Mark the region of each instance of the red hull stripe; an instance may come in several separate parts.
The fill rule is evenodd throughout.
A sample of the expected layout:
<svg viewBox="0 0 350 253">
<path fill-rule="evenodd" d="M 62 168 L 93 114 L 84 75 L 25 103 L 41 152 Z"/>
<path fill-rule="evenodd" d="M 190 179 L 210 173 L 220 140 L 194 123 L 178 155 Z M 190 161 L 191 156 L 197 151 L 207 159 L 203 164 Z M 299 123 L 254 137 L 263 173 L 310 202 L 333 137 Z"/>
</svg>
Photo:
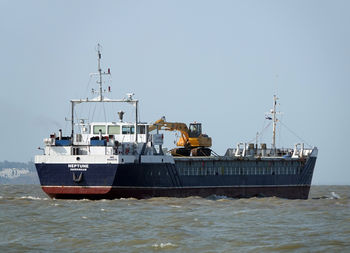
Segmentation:
<svg viewBox="0 0 350 253">
<path fill-rule="evenodd" d="M 282 187 L 278 186 L 272 187 L 224 187 L 182 188 L 178 188 L 128 187 L 96 186 L 41 186 L 45 193 L 54 198 L 81 199 L 79 198 L 99 199 L 106 198 L 110 199 L 119 198 L 129 198 L 131 197 L 140 199 L 154 197 L 182 197 L 197 196 L 206 197 L 212 195 L 222 195 L 235 198 L 250 197 L 270 197 L 274 196 L 283 198 L 296 199 L 307 199 L 309 194 L 310 186 L 286 186 Z"/>
<path fill-rule="evenodd" d="M 78 187 L 71 186 L 42 186 L 43 191 L 47 194 L 49 195 L 56 194 L 100 194 L 106 194 L 110 191 L 112 187 L 110 186 L 87 187 L 85 187 L 77 186 Z"/>
</svg>

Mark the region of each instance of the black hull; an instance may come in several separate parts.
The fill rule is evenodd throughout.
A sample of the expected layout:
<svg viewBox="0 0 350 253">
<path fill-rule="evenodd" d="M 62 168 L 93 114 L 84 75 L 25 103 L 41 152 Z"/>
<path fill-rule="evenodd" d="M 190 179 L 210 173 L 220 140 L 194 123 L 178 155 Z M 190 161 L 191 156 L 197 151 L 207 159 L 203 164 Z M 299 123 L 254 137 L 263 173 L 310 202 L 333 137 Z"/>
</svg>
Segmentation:
<svg viewBox="0 0 350 253">
<path fill-rule="evenodd" d="M 66 164 L 36 164 L 37 169 L 42 188 L 50 197 L 68 199 L 104 199 L 127 198 L 176 197 L 185 197 L 194 196 L 207 197 L 212 195 L 225 196 L 233 198 L 268 197 L 276 197 L 292 199 L 306 199 L 308 198 L 316 157 L 311 157 L 305 160 L 271 160 L 267 161 L 255 160 L 229 160 L 204 158 L 192 159 L 176 159 L 176 164 L 165 163 L 143 164 L 139 163 L 129 164 L 90 164 L 86 171 L 71 171 Z"/>
<path fill-rule="evenodd" d="M 69 194 L 61 193 L 53 193 L 52 191 L 48 191 L 48 195 L 52 198 L 61 199 L 90 199 L 94 200 L 103 199 L 107 199 L 130 198 L 143 199 L 155 197 L 176 197 L 181 198 L 195 196 L 201 197 L 222 196 L 233 198 L 271 197 L 275 197 L 291 199 L 307 199 L 310 191 L 310 186 L 267 186 L 265 187 L 222 187 L 188 188 L 139 188 L 131 187 L 127 188 L 113 187 L 108 192 L 101 194 L 95 193 L 83 194 L 70 192 Z M 46 191 L 44 186 L 44 191 Z"/>
</svg>

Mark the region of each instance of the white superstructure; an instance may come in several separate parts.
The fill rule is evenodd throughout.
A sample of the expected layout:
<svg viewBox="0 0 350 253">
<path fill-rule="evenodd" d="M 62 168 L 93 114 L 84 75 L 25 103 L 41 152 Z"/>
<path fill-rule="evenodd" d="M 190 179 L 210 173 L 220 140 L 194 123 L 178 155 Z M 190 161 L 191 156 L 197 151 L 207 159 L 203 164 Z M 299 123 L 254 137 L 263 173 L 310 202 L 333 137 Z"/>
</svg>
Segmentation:
<svg viewBox="0 0 350 253">
<path fill-rule="evenodd" d="M 100 45 L 98 45 L 98 72 L 91 75 L 98 75 L 98 80 L 99 88 L 97 92 L 98 96 L 91 99 L 75 99 L 71 100 L 71 136 L 64 137 L 60 129 L 57 134 L 51 134 L 49 138 L 44 139 L 45 146 L 43 155 L 36 156 L 35 162 L 50 163 L 117 163 L 138 163 L 161 162 L 174 163 L 172 156 L 164 154 L 162 149 L 163 139 L 163 135 L 158 133 L 150 135 L 148 131 L 150 124 L 144 123 L 138 121 L 138 111 L 139 101 L 133 97 L 133 93 L 128 93 L 124 99 L 110 99 L 104 96 L 103 97 L 102 80 L 103 75 L 110 75 L 110 69 L 106 72 L 102 72 L 100 64 L 101 56 Z M 124 103 L 129 104 L 135 108 L 135 122 L 125 122 L 123 119 L 124 111 L 118 111 L 119 121 L 111 122 L 93 122 L 89 123 L 84 120 L 77 120 L 74 118 L 76 105 L 85 103 Z M 77 125 L 80 132 L 74 132 Z"/>
</svg>

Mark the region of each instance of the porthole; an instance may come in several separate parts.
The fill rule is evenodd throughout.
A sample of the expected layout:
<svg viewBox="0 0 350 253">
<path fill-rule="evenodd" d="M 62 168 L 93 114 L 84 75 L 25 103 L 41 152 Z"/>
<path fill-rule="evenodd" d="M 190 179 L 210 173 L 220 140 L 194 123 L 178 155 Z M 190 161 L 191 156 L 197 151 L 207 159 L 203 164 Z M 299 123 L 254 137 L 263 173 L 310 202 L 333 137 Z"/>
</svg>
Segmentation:
<svg viewBox="0 0 350 253">
<path fill-rule="evenodd" d="M 80 157 L 76 157 L 76 160 L 79 161 L 80 159 Z"/>
</svg>

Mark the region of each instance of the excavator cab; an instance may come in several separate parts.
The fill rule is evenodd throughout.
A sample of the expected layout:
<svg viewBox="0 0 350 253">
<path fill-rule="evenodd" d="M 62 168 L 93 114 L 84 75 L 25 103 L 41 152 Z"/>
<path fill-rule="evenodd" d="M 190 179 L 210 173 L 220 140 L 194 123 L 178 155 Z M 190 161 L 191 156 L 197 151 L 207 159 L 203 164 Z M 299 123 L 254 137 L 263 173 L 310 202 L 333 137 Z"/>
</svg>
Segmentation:
<svg viewBox="0 0 350 253">
<path fill-rule="evenodd" d="M 200 123 L 190 123 L 189 128 L 189 136 L 190 138 L 194 138 L 199 137 L 202 133 L 202 124 Z"/>
</svg>

